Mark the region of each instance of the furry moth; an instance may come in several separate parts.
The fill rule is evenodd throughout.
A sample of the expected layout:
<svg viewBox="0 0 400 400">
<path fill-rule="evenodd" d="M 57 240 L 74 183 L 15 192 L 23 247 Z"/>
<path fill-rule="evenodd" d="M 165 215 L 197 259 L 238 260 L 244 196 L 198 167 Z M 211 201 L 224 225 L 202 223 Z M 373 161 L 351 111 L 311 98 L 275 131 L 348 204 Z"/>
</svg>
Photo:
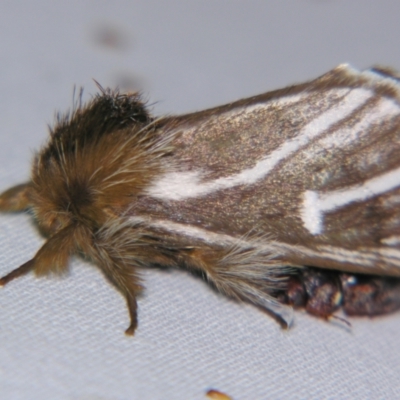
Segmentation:
<svg viewBox="0 0 400 400">
<path fill-rule="evenodd" d="M 127 299 L 131 322 L 126 333 L 133 334 L 137 324 L 137 296 L 143 290 L 138 270 L 148 267 L 184 268 L 201 275 L 219 291 L 233 298 L 248 301 L 268 311 L 284 324 L 290 324 L 291 306 L 302 307 L 318 317 L 329 318 L 340 306 L 350 315 L 379 315 L 400 309 L 400 75 L 389 69 L 375 68 L 360 73 L 346 65 L 341 65 L 315 80 L 188 115 L 154 118 L 137 95 L 102 89 L 89 103 L 57 117 L 48 142 L 34 158 L 30 181 L 5 191 L 0 198 L 0 210 L 17 211 L 30 209 L 41 231 L 48 239 L 33 258 L 1 279 L 1 286 L 32 270 L 39 276 L 66 272 L 71 254 L 80 254 L 94 262 Z"/>
</svg>

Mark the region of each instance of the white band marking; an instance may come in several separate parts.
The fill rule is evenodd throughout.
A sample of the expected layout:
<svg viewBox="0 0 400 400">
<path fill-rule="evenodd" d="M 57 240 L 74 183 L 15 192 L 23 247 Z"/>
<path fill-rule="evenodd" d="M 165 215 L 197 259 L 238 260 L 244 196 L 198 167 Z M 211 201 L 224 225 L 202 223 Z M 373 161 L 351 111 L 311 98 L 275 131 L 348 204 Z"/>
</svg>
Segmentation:
<svg viewBox="0 0 400 400">
<path fill-rule="evenodd" d="M 353 126 L 346 127 L 342 128 L 323 138 L 317 143 L 325 150 L 332 148 L 342 148 L 352 143 L 360 140 L 365 136 L 370 134 L 370 129 L 373 125 L 385 122 L 400 113 L 400 107 L 394 100 L 383 98 L 378 101 L 371 110 L 370 108 L 362 119 Z M 312 152 L 309 157 L 313 157 Z"/>
<path fill-rule="evenodd" d="M 394 189 L 400 186 L 400 167 L 379 176 L 366 181 L 362 184 L 334 191 L 323 193 L 319 193 L 315 191 L 307 191 L 304 193 L 303 206 L 301 216 L 305 227 L 314 235 L 322 233 L 323 229 L 323 213 L 331 211 L 344 206 L 350 203 L 358 201 L 364 201 L 383 193 Z"/>
<path fill-rule="evenodd" d="M 389 236 L 391 237 L 381 239 L 381 243 L 382 243 L 388 246 L 396 246 L 396 247 L 400 245 L 400 236 Z"/>
<path fill-rule="evenodd" d="M 310 122 L 303 128 L 297 136 L 290 140 L 288 140 L 266 157 L 258 161 L 254 167 L 246 169 L 236 174 L 206 182 L 201 182 L 205 174 L 200 171 L 168 172 L 150 186 L 147 190 L 147 194 L 155 198 L 159 198 L 163 200 L 173 200 L 178 201 L 194 197 L 201 197 L 213 192 L 224 189 L 232 188 L 239 185 L 247 185 L 252 184 L 266 177 L 269 172 L 278 164 L 309 143 L 311 140 L 320 135 L 334 124 L 349 116 L 354 110 L 361 106 L 371 98 L 374 93 L 370 90 L 360 88 L 355 89 L 334 89 L 333 91 L 340 95 L 348 93 L 337 106 L 329 109 L 321 115 Z"/>
</svg>

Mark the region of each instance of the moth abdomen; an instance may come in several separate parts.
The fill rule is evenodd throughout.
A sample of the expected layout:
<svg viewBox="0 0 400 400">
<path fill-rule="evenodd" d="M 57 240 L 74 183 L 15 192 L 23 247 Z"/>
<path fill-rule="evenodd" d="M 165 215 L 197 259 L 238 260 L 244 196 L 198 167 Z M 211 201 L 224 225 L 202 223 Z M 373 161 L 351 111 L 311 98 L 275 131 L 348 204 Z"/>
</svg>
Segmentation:
<svg viewBox="0 0 400 400">
<path fill-rule="evenodd" d="M 375 316 L 382 315 L 394 312 L 400 310 L 400 279 L 379 276 L 359 275 L 354 276 L 347 274 L 341 274 L 341 279 L 343 294 L 343 310 L 347 315 L 364 316 Z"/>
<path fill-rule="evenodd" d="M 286 290 L 280 293 L 277 298 L 284 303 L 299 308 L 303 308 L 310 314 L 326 319 L 332 316 L 337 311 L 341 309 L 349 316 L 366 316 L 371 317 L 391 313 L 400 310 L 400 279 L 373 275 L 343 273 L 339 271 L 332 271 L 311 267 L 305 267 L 289 278 Z"/>
</svg>

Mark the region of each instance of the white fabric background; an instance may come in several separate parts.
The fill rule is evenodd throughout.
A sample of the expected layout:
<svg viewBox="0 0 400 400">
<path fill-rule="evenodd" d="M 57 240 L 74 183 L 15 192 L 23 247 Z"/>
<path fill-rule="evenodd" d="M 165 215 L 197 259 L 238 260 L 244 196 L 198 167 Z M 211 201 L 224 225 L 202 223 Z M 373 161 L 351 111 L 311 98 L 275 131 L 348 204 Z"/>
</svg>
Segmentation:
<svg viewBox="0 0 400 400">
<path fill-rule="evenodd" d="M 109 285 L 95 267 L 74 258 L 71 263 L 71 274 L 64 278 L 35 279 L 31 274 L 14 282 L 0 291 L 0 399 L 58 399 L 93 400 L 140 399 L 204 399 L 207 388 L 216 388 L 229 394 L 235 399 L 338 398 L 398 398 L 400 389 L 400 314 L 376 319 L 351 319 L 351 332 L 336 322 L 326 323 L 296 312 L 294 329 L 283 332 L 274 321 L 251 305 L 239 305 L 216 294 L 203 283 L 184 273 L 152 271 L 144 273 L 148 291 L 139 301 L 139 327 L 133 339 L 123 335 L 129 321 L 124 299 Z M 143 89 L 156 113 L 180 113 L 201 109 L 316 77 L 344 61 L 362 69 L 376 63 L 400 68 L 399 0 L 305 1 L 233 1 L 229 0 L 173 1 L 73 1 L 2 1 L 0 14 L 0 190 L 27 179 L 33 152 L 46 140 L 46 124 L 50 123 L 55 109 L 64 110 L 72 104 L 72 85 L 83 85 L 86 93 L 96 93 L 93 77 L 107 87 L 132 82 Z M 0 274 L 4 274 L 31 257 L 43 242 L 28 215 L 0 215 Z M 121 45 L 114 48 L 100 45 L 98 37 L 102 27 L 113 27 L 121 37 Z"/>
</svg>

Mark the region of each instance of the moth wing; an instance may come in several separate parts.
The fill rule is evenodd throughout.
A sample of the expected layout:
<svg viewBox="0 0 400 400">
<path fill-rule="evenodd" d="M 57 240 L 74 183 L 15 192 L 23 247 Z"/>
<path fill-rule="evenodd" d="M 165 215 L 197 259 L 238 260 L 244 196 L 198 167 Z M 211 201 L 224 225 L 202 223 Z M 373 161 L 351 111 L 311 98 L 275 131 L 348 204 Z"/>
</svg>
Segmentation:
<svg viewBox="0 0 400 400">
<path fill-rule="evenodd" d="M 400 276 L 400 93 L 398 75 L 391 70 L 380 68 L 359 72 L 346 65 L 342 65 L 313 81 L 201 112 L 165 120 L 165 129 L 176 133 L 174 154 L 171 160 L 171 166 L 147 191 L 144 210 L 156 202 L 158 218 L 169 218 L 171 230 L 179 231 L 195 240 L 222 242 L 234 241 L 250 232 L 254 235 L 266 238 L 265 244 L 274 249 L 277 258 L 287 265 L 308 265 L 357 272 Z M 134 210 L 140 214 L 140 204 Z M 197 231 L 184 228 L 196 227 Z"/>
</svg>

